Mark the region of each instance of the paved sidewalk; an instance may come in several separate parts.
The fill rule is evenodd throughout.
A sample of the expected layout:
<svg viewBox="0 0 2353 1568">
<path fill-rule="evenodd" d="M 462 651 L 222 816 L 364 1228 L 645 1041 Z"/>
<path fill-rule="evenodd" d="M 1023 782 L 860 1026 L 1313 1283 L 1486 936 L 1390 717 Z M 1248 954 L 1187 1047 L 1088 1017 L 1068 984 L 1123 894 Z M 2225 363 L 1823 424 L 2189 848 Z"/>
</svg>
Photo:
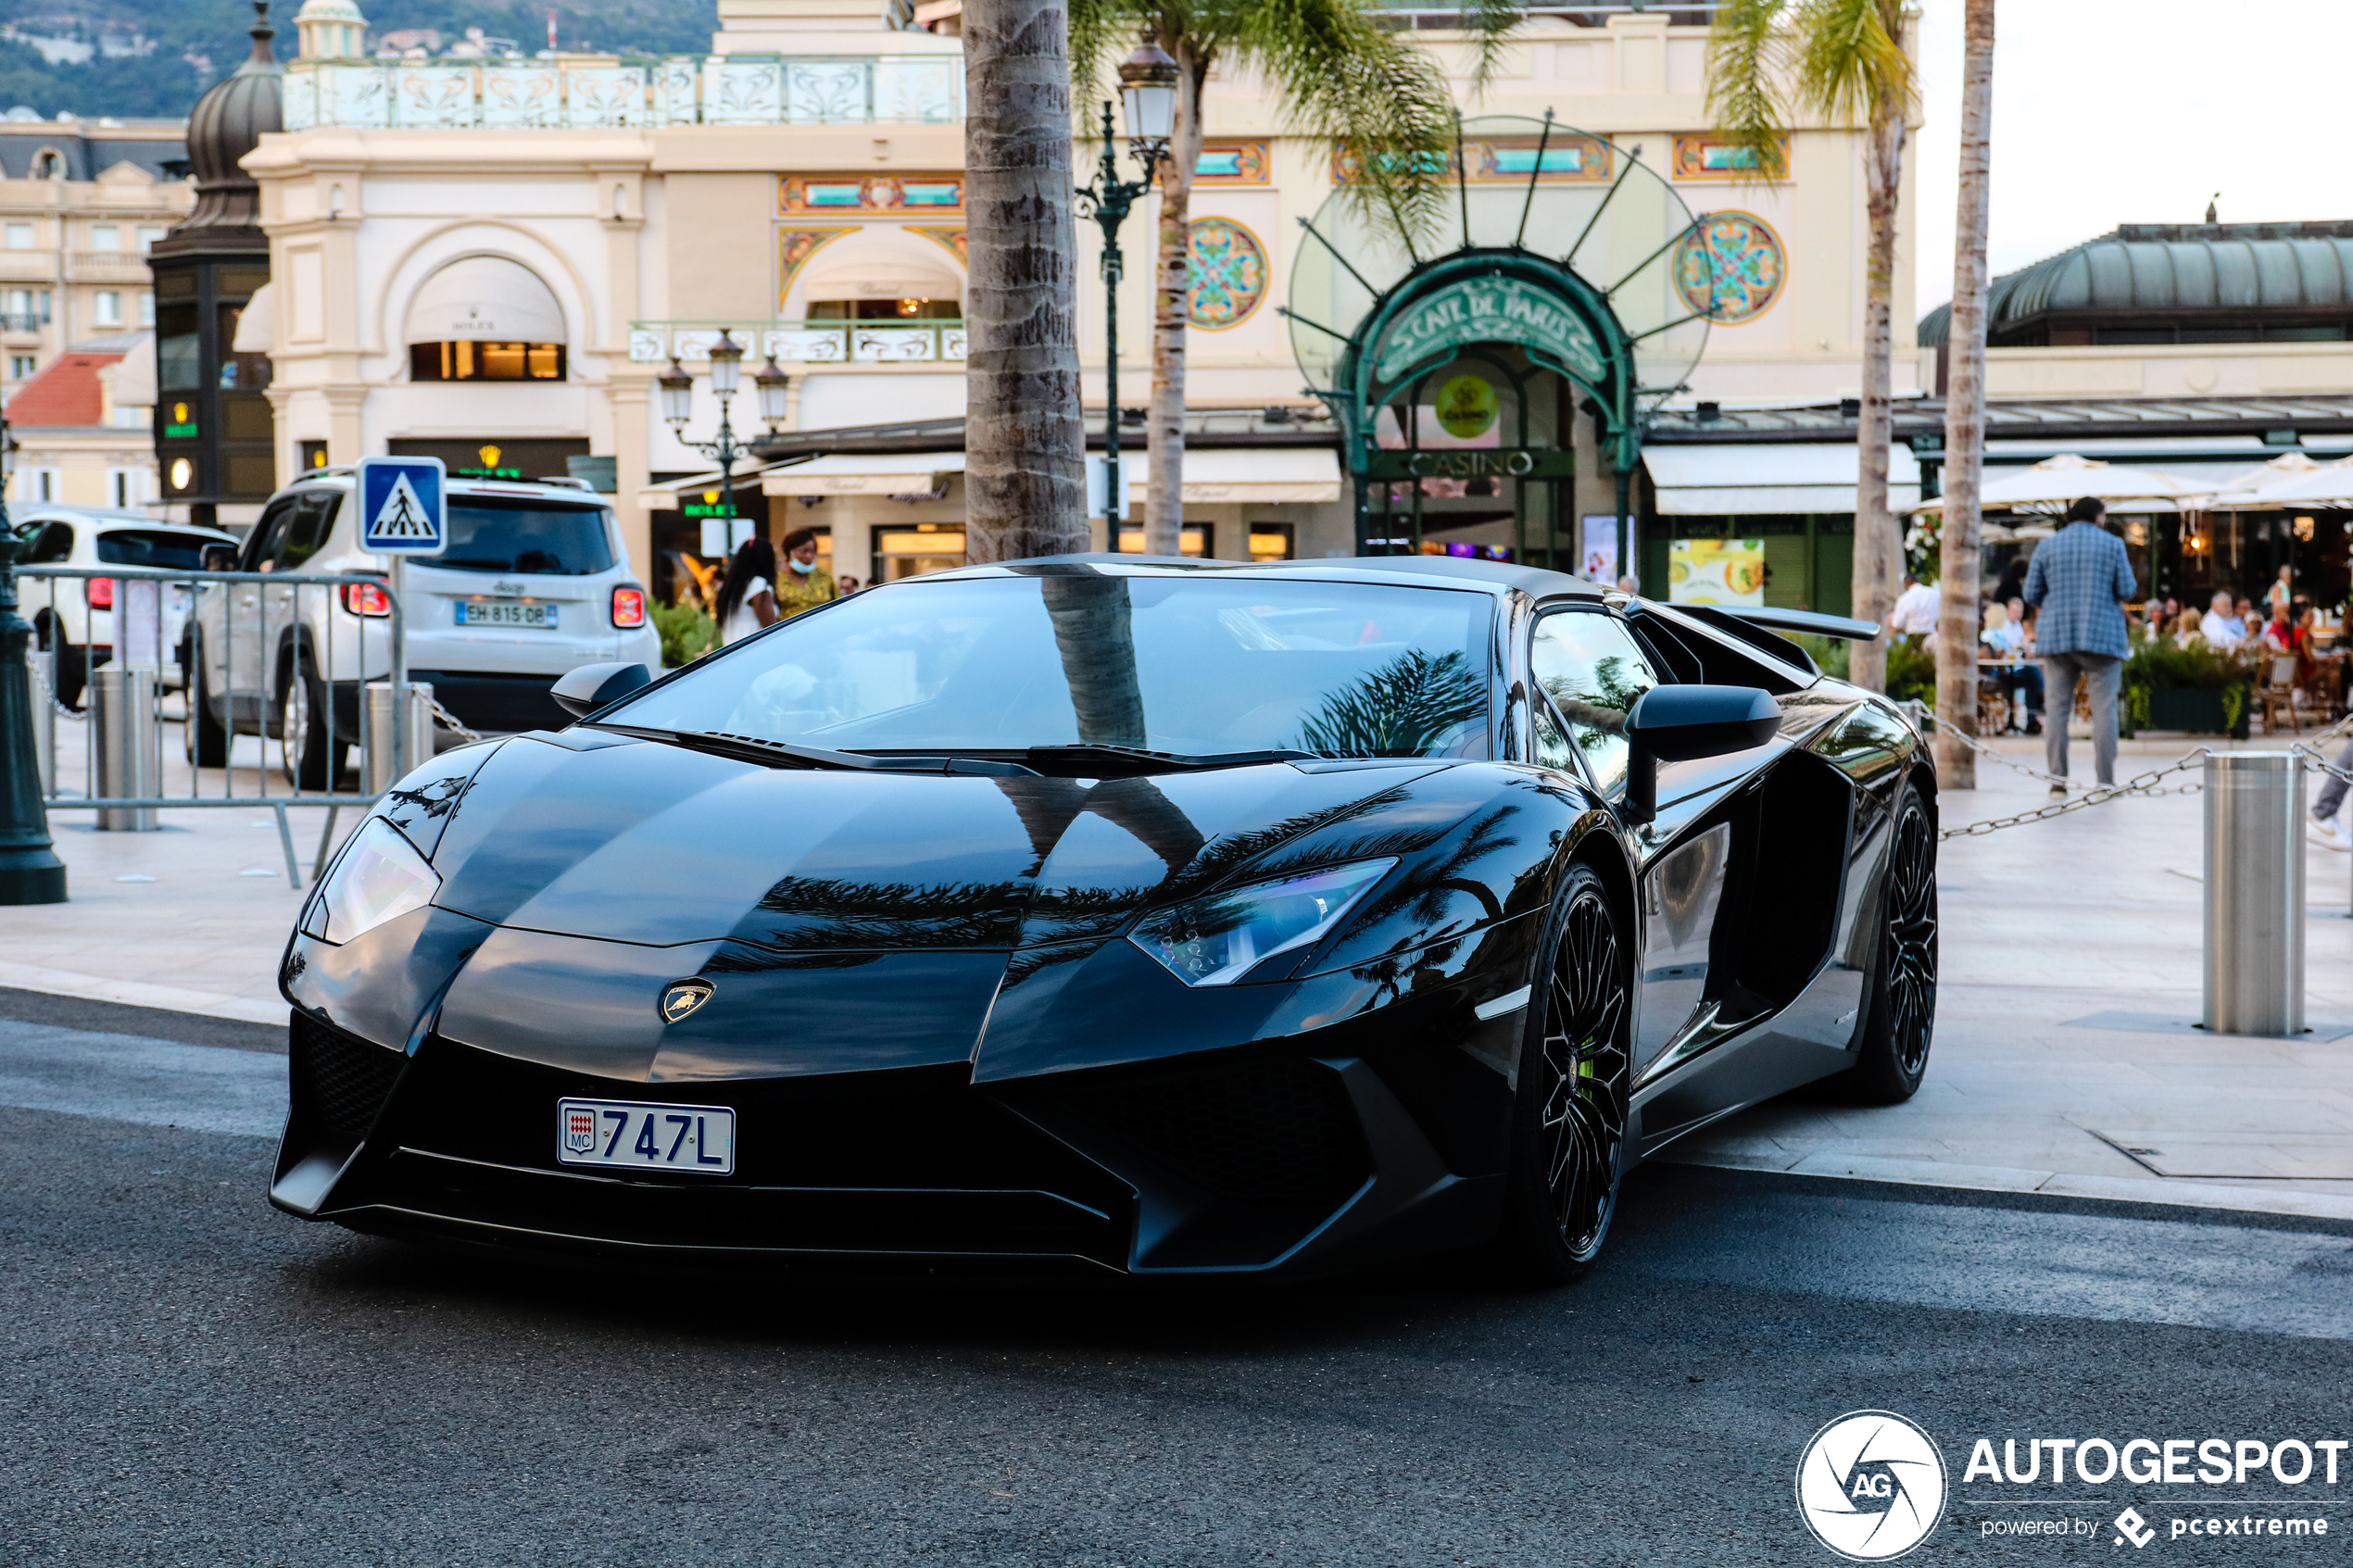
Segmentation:
<svg viewBox="0 0 2353 1568">
<path fill-rule="evenodd" d="M 2121 800 L 2053 821 L 1944 844 L 1941 873 L 1944 976 L 1936 1046 L 1922 1094 L 1901 1108 L 1856 1108 L 1802 1093 L 1744 1113 L 1676 1146 L 1669 1157 L 1690 1162 L 1939 1185 L 2353 1217 L 2353 855 L 2309 848 L 2308 1015 L 2320 1028 L 2296 1041 L 2206 1038 L 2187 1026 L 2201 1013 L 2202 801 L 2195 795 Z M 87 811 L 57 812 L 51 824 L 70 872 L 70 904 L 0 910 L 0 985 L 266 1022 L 283 1021 L 273 973 L 299 900 L 288 887 L 274 814 L 266 810 L 166 810 L 164 833 L 96 833 Z M 2043 784 L 1982 763 L 1977 790 L 1944 796 L 1948 826 L 2043 805 Z M 2127 742 L 2119 772 L 2127 777 L 2190 749 L 2191 741 Z M 291 811 L 297 852 L 307 877 L 324 812 L 307 807 Z M 2039 766 L 2040 742 L 2008 741 L 2006 752 Z"/>
<path fill-rule="evenodd" d="M 1895 1181 L 2353 1218 L 2353 856 L 2308 847 L 2308 1034 L 2294 1041 L 2209 1037 L 2190 1026 L 2202 1015 L 2202 797 L 2130 797 L 2061 818 L 1944 844 L 1939 870 L 1943 965 L 1937 1034 L 1927 1081 L 1918 1098 L 1899 1108 L 1857 1108 L 1803 1092 L 1747 1111 L 1676 1146 L 1668 1157 L 1689 1162 Z M 1981 760 L 1975 791 L 1946 791 L 1941 808 L 1947 827 L 2045 805 L 2047 785 Z M 2127 742 L 2118 761 L 2120 779 L 2154 767 L 2198 743 L 2176 740 Z M 2039 768 L 2041 741 L 2002 741 L 2006 754 Z M 2076 775 L 2089 776 L 2088 746 L 2077 741 Z M 2284 746 L 2258 737 L 2249 749 Z"/>
</svg>

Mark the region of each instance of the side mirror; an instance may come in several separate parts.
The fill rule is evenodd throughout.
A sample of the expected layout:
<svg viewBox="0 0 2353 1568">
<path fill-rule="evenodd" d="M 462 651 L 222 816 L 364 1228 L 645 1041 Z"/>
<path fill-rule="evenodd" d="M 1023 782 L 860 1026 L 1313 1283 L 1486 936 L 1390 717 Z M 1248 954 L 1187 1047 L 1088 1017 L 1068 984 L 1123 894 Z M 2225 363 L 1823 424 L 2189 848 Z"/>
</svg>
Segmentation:
<svg viewBox="0 0 2353 1568">
<path fill-rule="evenodd" d="M 215 543 L 207 545 L 203 547 L 200 558 L 200 570 L 207 571 L 231 571 L 236 569 L 237 546 Z"/>
<path fill-rule="evenodd" d="M 1626 807 L 1629 817 L 1646 822 L 1655 816 L 1656 763 L 1660 760 L 1688 760 L 1734 753 L 1768 744 L 1780 731 L 1782 712 L 1770 694 L 1757 688 L 1700 684 L 1655 686 L 1635 702 L 1625 723 L 1630 746 Z"/>
<path fill-rule="evenodd" d="M 652 678 L 644 664 L 630 662 L 607 662 L 580 666 L 557 680 L 549 691 L 556 703 L 575 718 L 583 718 L 649 684 Z"/>
</svg>

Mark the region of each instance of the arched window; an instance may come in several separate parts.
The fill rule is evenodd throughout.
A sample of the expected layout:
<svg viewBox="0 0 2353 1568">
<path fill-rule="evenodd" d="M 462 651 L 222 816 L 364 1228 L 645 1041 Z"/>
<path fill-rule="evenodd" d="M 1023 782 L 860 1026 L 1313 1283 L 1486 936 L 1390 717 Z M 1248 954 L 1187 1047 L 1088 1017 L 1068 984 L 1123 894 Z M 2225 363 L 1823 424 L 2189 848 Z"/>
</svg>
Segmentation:
<svg viewBox="0 0 2353 1568">
<path fill-rule="evenodd" d="M 947 261 L 844 243 L 838 255 L 830 247 L 812 263 L 802 288 L 806 319 L 816 320 L 960 320 L 963 280 Z"/>
<path fill-rule="evenodd" d="M 416 381 L 563 381 L 566 376 L 566 331 L 562 310 L 547 285 L 527 267 L 504 257 L 475 256 L 452 262 L 433 274 L 419 290 L 408 312 L 405 336 L 409 348 L 411 378 Z"/>
<path fill-rule="evenodd" d="M 59 180 L 65 177 L 65 161 L 61 153 L 53 148 L 42 148 L 35 156 L 32 165 L 32 178 L 46 180 Z"/>
</svg>

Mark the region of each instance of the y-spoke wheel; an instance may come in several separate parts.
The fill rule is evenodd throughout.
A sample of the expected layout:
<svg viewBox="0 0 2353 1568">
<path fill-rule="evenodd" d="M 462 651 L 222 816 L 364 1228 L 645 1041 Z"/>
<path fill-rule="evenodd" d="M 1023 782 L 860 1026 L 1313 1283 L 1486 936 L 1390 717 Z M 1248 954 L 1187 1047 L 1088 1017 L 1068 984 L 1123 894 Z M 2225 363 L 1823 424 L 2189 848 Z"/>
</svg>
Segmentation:
<svg viewBox="0 0 2353 1568">
<path fill-rule="evenodd" d="M 1505 1242 L 1528 1270 L 1544 1278 L 1562 1279 L 1598 1254 L 1610 1223 L 1626 1158 L 1629 1071 L 1629 953 L 1618 919 L 1597 875 L 1588 867 L 1573 867 L 1565 882 L 1541 984 L 1533 993 L 1519 1090 L 1520 1109 Z"/>
<path fill-rule="evenodd" d="M 1843 1076 L 1858 1098 L 1880 1103 L 1894 1103 L 1912 1097 L 1921 1083 L 1932 1039 L 1937 985 L 1937 940 L 1936 843 L 1931 822 L 1919 790 L 1907 784 L 1898 794 L 1883 887 L 1877 957 L 1870 978 L 1870 1003 L 1859 1041 L 1856 1065 Z"/>
</svg>

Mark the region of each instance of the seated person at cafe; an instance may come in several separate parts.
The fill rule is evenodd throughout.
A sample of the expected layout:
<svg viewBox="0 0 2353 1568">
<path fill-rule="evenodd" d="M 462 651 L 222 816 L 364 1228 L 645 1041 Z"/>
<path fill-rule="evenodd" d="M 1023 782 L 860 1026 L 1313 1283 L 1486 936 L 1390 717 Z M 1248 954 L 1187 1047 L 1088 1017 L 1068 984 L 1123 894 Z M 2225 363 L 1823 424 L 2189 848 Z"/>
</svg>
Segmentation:
<svg viewBox="0 0 2353 1568">
<path fill-rule="evenodd" d="M 2234 612 L 2233 597 L 2227 591 L 2218 591 L 2213 595 L 2210 607 L 2201 620 L 2201 632 L 2208 645 L 2220 652 L 2234 650 L 2247 638 L 2247 628 Z"/>
<path fill-rule="evenodd" d="M 2176 646 L 2186 648 L 2204 640 L 2199 612 L 2195 609 L 2183 609 L 2174 619 L 2170 631 Z"/>
<path fill-rule="evenodd" d="M 2024 661 L 2028 645 L 2024 626 L 2012 620 L 2009 608 L 1998 601 L 1986 607 L 1984 626 L 1980 639 L 1986 650 L 1985 658 L 1994 662 L 1991 674 L 2007 696 L 2014 700 L 2023 693 L 2026 715 L 2024 734 L 2040 734 L 2045 685 L 2040 669 Z"/>
</svg>

